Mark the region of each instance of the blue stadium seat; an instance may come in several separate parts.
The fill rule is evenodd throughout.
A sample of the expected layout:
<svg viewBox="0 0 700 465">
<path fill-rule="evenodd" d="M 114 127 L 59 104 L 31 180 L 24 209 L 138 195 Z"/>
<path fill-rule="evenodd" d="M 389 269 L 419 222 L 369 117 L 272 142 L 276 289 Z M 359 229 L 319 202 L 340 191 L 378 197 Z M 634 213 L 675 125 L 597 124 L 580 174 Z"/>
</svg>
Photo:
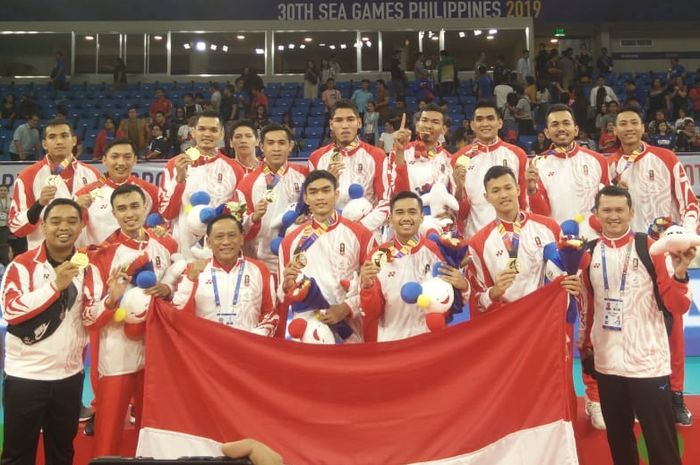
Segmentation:
<svg viewBox="0 0 700 465">
<path fill-rule="evenodd" d="M 307 120 L 307 125 L 310 126 L 324 127 L 326 120 L 325 116 L 309 116 Z"/>
<path fill-rule="evenodd" d="M 309 126 L 305 128 L 304 133 L 304 137 L 308 139 L 312 139 L 316 138 L 319 139 L 323 137 L 325 132 L 323 127 L 319 126 Z"/>
<path fill-rule="evenodd" d="M 537 138 L 536 136 L 528 135 L 520 135 L 519 138 L 520 143 L 526 148 L 526 152 L 529 153 L 533 144 L 536 142 Z"/>
<path fill-rule="evenodd" d="M 305 126 L 306 121 L 306 117 L 305 115 L 301 115 L 293 114 L 292 117 L 292 121 L 294 125 L 298 127 L 302 127 Z"/>
<path fill-rule="evenodd" d="M 309 150 L 312 151 L 316 149 L 321 145 L 322 139 L 320 138 L 313 138 L 309 137 L 311 138 L 305 138 L 304 140 L 304 144 L 305 150 Z"/>
</svg>

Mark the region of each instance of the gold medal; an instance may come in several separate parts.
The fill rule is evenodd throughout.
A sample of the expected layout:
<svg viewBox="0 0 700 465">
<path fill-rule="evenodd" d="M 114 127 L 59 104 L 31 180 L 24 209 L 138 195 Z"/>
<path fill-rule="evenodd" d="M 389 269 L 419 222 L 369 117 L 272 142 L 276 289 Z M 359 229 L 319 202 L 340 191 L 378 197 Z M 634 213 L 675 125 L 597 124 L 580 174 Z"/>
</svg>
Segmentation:
<svg viewBox="0 0 700 465">
<path fill-rule="evenodd" d="M 337 163 L 341 162 L 342 158 L 342 157 L 339 151 L 334 151 L 331 156 L 331 162 L 333 163 Z"/>
<path fill-rule="evenodd" d="M 297 264 L 300 268 L 304 268 L 307 264 L 307 259 L 304 253 L 300 251 L 300 253 L 295 254 L 293 258 L 293 263 Z"/>
<path fill-rule="evenodd" d="M 88 255 L 82 252 L 77 252 L 71 257 L 70 262 L 71 263 L 77 266 L 78 268 L 83 269 L 87 267 L 89 263 L 89 260 Z"/>
<path fill-rule="evenodd" d="M 457 160 L 456 164 L 458 165 L 456 166 L 462 166 L 466 168 L 469 166 L 470 162 L 470 158 L 466 155 L 461 155 Z"/>
<path fill-rule="evenodd" d="M 96 188 L 98 189 L 94 189 L 90 192 L 90 196 L 94 202 L 97 198 L 103 198 L 104 196 L 104 194 L 101 188 Z"/>
<path fill-rule="evenodd" d="M 195 147 L 191 147 L 187 149 L 185 153 L 193 162 L 198 160 L 200 158 L 201 154 L 199 150 Z"/>
<path fill-rule="evenodd" d="M 274 202 L 275 198 L 275 194 L 273 190 L 272 189 L 267 189 L 263 195 L 263 199 L 267 202 L 270 203 Z"/>
<path fill-rule="evenodd" d="M 387 252 L 385 250 L 381 249 L 375 252 L 371 257 L 372 263 L 378 267 L 380 267 L 388 262 Z"/>
<path fill-rule="evenodd" d="M 513 272 L 519 273 L 520 272 L 520 268 L 519 263 L 517 259 L 517 257 L 513 258 L 509 258 L 508 263 L 508 267 L 509 269 L 515 271 Z"/>
<path fill-rule="evenodd" d="M 59 175 L 55 175 L 51 174 L 53 175 L 48 176 L 45 181 L 45 186 L 57 186 L 59 181 Z"/>
</svg>

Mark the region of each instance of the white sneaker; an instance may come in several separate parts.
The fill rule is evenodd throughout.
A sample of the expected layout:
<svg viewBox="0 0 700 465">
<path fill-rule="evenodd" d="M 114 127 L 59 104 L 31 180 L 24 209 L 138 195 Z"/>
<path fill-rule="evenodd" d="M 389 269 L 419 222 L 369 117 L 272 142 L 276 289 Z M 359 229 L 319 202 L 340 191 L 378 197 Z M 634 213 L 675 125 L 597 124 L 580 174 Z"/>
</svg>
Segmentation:
<svg viewBox="0 0 700 465">
<path fill-rule="evenodd" d="M 593 427 L 598 430 L 605 430 L 606 428 L 605 422 L 603 417 L 600 403 L 591 401 L 586 397 L 585 400 L 584 410 L 586 415 L 590 418 Z"/>
</svg>

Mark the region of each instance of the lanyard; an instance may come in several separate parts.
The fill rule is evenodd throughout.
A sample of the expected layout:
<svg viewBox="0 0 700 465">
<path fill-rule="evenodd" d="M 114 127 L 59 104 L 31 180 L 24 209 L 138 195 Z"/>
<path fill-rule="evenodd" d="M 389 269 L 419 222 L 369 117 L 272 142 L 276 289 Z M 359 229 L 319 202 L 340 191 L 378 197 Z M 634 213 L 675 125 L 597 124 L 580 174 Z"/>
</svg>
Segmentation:
<svg viewBox="0 0 700 465">
<path fill-rule="evenodd" d="M 295 255 L 301 252 L 305 251 L 311 247 L 311 245 L 337 221 L 337 217 L 335 213 L 324 221 L 319 223 L 317 228 L 313 228 L 313 222 L 307 225 L 304 230 L 293 255 Z"/>
<path fill-rule="evenodd" d="M 49 165 L 52 174 L 59 175 L 70 165 L 72 157 L 71 155 L 70 155 L 65 158 L 58 164 L 54 166 Z"/>
<path fill-rule="evenodd" d="M 631 252 L 634 243 L 635 242 L 631 241 L 627 248 L 624 265 L 621 278 L 619 294 L 621 295 L 624 293 L 625 286 Z M 607 270 L 605 254 L 605 245 L 601 241 L 601 257 L 603 272 L 604 285 L 604 289 L 607 297 L 609 290 L 609 286 Z"/>
<path fill-rule="evenodd" d="M 621 170 L 615 170 L 618 171 L 614 181 L 618 182 L 627 169 L 629 169 L 636 159 L 641 155 L 643 151 L 643 146 L 638 149 L 633 151 L 628 157 L 625 161 L 625 163 Z"/>
<path fill-rule="evenodd" d="M 281 179 L 285 171 L 286 165 L 283 165 L 278 171 L 273 173 L 267 164 L 266 164 L 263 170 L 264 174 L 265 174 L 266 188 L 268 191 L 273 189 L 278 183 Z"/>
<path fill-rule="evenodd" d="M 519 238 L 521 230 L 521 214 L 519 213 L 517 218 L 513 225 L 513 230 L 511 234 L 508 233 L 500 219 L 497 219 L 498 225 L 498 231 L 511 258 L 517 258 L 519 246 Z"/>
<path fill-rule="evenodd" d="M 395 246 L 391 249 L 395 251 L 393 255 L 395 259 L 406 255 L 410 254 L 411 250 L 418 244 L 419 238 L 416 236 L 408 240 L 406 244 L 401 244 L 401 248 L 397 249 Z"/>
<path fill-rule="evenodd" d="M 243 276 L 245 265 L 245 260 L 241 260 L 238 274 L 232 303 L 232 307 L 236 306 L 238 302 L 240 288 L 241 282 Z M 215 304 L 217 308 L 221 308 L 221 303 L 218 289 L 218 285 L 215 271 L 212 265 L 211 272 L 212 284 L 214 295 Z"/>
</svg>

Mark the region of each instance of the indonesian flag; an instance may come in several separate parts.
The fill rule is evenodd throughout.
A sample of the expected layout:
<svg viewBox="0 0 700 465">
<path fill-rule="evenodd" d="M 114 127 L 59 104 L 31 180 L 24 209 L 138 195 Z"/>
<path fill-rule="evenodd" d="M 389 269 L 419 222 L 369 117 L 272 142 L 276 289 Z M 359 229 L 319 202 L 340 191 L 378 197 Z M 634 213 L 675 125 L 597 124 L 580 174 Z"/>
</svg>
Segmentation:
<svg viewBox="0 0 700 465">
<path fill-rule="evenodd" d="M 488 317 L 450 327 L 442 331 L 395 342 L 332 346 L 305 344 L 249 334 L 158 304 L 149 320 L 146 341 L 145 411 L 136 455 L 163 458 L 186 456 L 221 455 L 220 443 L 250 437 L 263 441 L 282 454 L 286 464 L 379 465 L 428 463 L 432 464 L 507 465 L 578 465 L 570 408 L 573 393 L 569 353 L 566 344 L 566 294 L 557 281 L 531 295 L 496 311 Z"/>
</svg>

